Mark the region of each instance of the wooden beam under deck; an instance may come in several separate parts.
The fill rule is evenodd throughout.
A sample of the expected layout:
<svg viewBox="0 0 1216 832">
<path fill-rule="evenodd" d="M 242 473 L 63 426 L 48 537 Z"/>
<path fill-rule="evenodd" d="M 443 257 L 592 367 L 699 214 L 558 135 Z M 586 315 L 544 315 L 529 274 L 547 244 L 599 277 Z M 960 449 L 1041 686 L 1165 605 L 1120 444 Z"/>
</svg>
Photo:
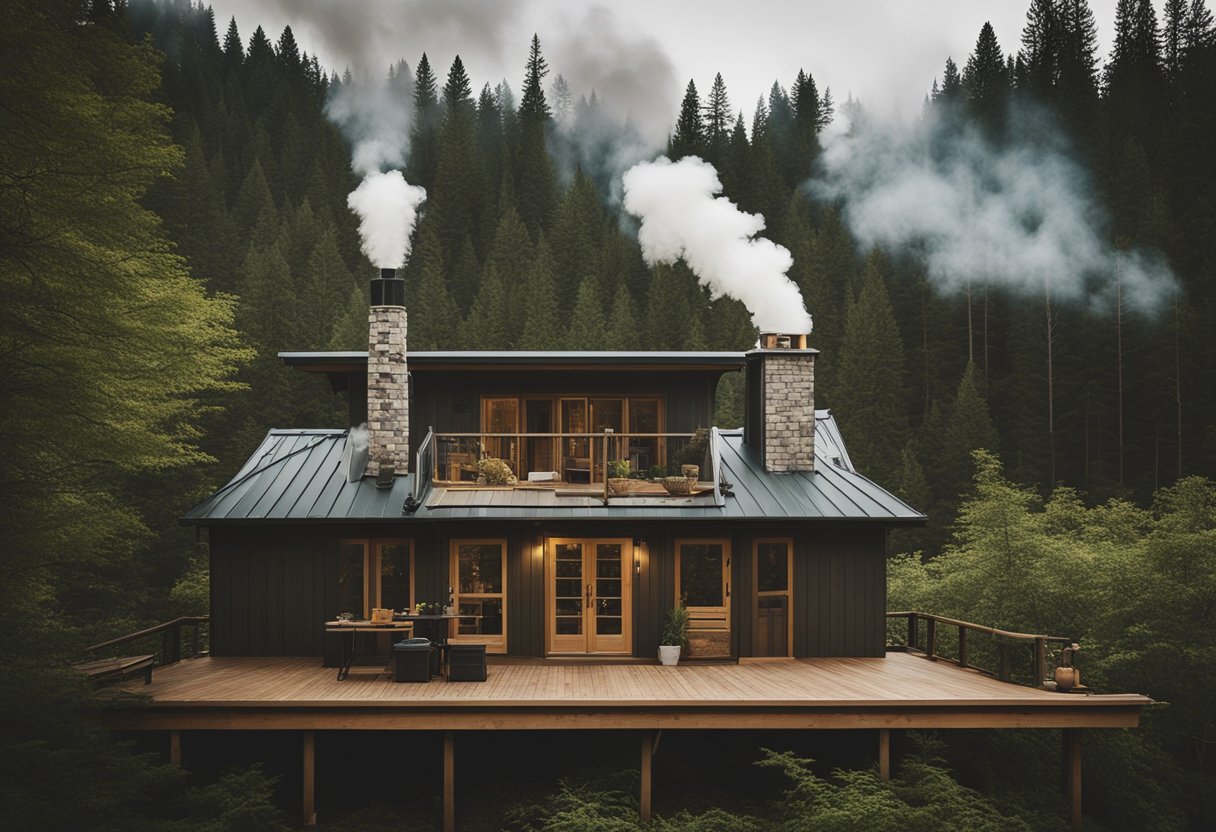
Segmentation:
<svg viewBox="0 0 1216 832">
<path fill-rule="evenodd" d="M 152 685 L 132 685 L 129 693 L 148 694 L 149 700 L 119 701 L 103 715 L 108 727 L 125 730 L 397 730 L 730 729 L 1121 728 L 1138 726 L 1141 708 L 1151 700 L 1139 695 L 1066 695 L 999 682 L 976 671 L 893 652 L 883 659 L 811 659 L 782 662 L 664 667 L 653 665 L 492 664 L 487 682 L 395 684 L 388 673 L 354 674 L 343 683 L 313 658 L 207 658 L 184 661 L 159 670 Z"/>
</svg>

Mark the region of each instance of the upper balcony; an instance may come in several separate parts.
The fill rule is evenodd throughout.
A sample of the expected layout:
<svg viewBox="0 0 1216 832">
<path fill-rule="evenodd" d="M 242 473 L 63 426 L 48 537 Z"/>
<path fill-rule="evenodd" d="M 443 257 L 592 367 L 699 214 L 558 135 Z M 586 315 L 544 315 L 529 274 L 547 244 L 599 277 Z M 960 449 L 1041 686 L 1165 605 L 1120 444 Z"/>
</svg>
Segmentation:
<svg viewBox="0 0 1216 832">
<path fill-rule="evenodd" d="M 427 480 L 436 487 L 453 490 L 523 490 L 551 492 L 553 497 L 610 498 L 692 497 L 715 493 L 718 479 L 712 432 L 705 429 L 690 433 L 617 432 L 610 429 L 599 432 L 479 432 L 473 433 L 429 432 L 418 447 L 417 468 L 420 493 Z"/>
</svg>

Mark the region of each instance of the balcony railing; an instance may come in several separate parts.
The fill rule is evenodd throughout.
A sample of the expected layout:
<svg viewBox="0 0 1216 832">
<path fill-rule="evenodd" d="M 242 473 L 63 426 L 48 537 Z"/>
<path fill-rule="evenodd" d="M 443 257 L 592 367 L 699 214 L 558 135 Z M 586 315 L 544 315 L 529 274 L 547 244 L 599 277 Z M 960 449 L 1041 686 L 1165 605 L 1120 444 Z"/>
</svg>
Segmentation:
<svg viewBox="0 0 1216 832">
<path fill-rule="evenodd" d="M 687 448 L 698 436 L 694 433 L 627 433 L 608 430 L 600 433 L 542 433 L 530 432 L 494 433 L 434 433 L 429 453 L 432 479 L 439 484 L 494 484 L 491 478 L 484 477 L 481 461 L 491 459 L 500 459 L 519 482 L 548 483 L 567 485 L 602 486 L 608 477 L 617 475 L 610 463 L 628 462 L 632 476 L 648 478 L 680 475 Z M 701 480 L 710 480 L 708 438 L 705 439 L 705 452 L 700 454 Z"/>
<path fill-rule="evenodd" d="M 1048 676 L 1049 652 L 1072 643 L 1072 638 L 1015 632 L 917 611 L 890 611 L 886 613 L 888 620 L 888 646 L 902 647 L 910 652 L 917 652 L 931 660 L 946 659 L 964 668 L 971 668 L 1004 681 L 1026 683 L 1034 687 L 1042 687 Z M 972 633 L 993 638 L 980 644 L 973 643 L 968 636 Z M 900 626 L 896 625 L 896 619 L 906 619 L 906 640 Z M 1011 646 L 1018 651 L 1011 655 Z"/>
</svg>

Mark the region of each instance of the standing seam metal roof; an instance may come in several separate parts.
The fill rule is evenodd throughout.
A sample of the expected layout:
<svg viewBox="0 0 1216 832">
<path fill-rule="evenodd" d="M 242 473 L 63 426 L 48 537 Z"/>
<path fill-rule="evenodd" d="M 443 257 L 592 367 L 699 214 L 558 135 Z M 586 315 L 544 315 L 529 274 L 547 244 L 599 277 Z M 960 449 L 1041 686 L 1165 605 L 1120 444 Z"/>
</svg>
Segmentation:
<svg viewBox="0 0 1216 832">
<path fill-rule="evenodd" d="M 342 430 L 272 430 L 229 484 L 189 510 L 181 521 L 192 524 L 331 521 L 393 521 L 410 523 L 431 520 L 598 520 L 611 519 L 873 521 L 894 525 L 920 525 L 924 516 L 854 470 L 834 419 L 828 411 L 816 411 L 816 469 L 811 472 L 778 475 L 765 472 L 755 452 L 743 442 L 742 430 L 714 431 L 719 478 L 730 485 L 729 496 L 711 495 L 683 498 L 615 499 L 605 506 L 599 499 L 560 497 L 549 491 L 450 491 L 432 487 L 416 512 L 404 514 L 405 499 L 413 493 L 414 475 L 397 476 L 391 489 L 377 489 L 373 478 L 365 477 L 354 483 L 348 482 L 342 460 L 348 437 Z"/>
</svg>

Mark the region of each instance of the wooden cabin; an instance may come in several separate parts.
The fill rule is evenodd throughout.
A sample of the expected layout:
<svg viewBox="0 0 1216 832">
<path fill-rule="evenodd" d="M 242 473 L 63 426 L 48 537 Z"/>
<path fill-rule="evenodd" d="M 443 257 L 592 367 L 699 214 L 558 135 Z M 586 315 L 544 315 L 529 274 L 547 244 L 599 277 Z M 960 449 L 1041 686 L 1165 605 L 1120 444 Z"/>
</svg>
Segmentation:
<svg viewBox="0 0 1216 832">
<path fill-rule="evenodd" d="M 399 306 L 373 306 L 369 353 L 284 353 L 287 366 L 327 375 L 334 389 L 348 395 L 350 425 L 368 424 L 366 445 L 349 425 L 271 431 L 232 481 L 185 516 L 210 532 L 212 652 L 216 656 L 321 656 L 328 651 L 320 623 L 346 611 L 361 619 L 374 608 L 414 609 L 418 602 L 451 606 L 474 617 L 461 622 L 452 640 L 485 643 L 488 653 L 530 657 L 586 655 L 655 657 L 664 615 L 682 600 L 691 619 L 691 658 L 883 656 L 885 649 L 885 536 L 890 527 L 924 523 L 924 516 L 854 470 L 834 418 L 813 405 L 814 350 L 805 348 L 805 335 L 769 336 L 752 352 L 407 352 L 404 308 Z M 747 374 L 747 425 L 713 426 L 714 391 L 724 373 Z M 662 478 L 681 477 L 686 463 L 699 467 L 684 493 L 669 494 Z M 512 481 L 484 474 L 489 460 Z"/>
</svg>

